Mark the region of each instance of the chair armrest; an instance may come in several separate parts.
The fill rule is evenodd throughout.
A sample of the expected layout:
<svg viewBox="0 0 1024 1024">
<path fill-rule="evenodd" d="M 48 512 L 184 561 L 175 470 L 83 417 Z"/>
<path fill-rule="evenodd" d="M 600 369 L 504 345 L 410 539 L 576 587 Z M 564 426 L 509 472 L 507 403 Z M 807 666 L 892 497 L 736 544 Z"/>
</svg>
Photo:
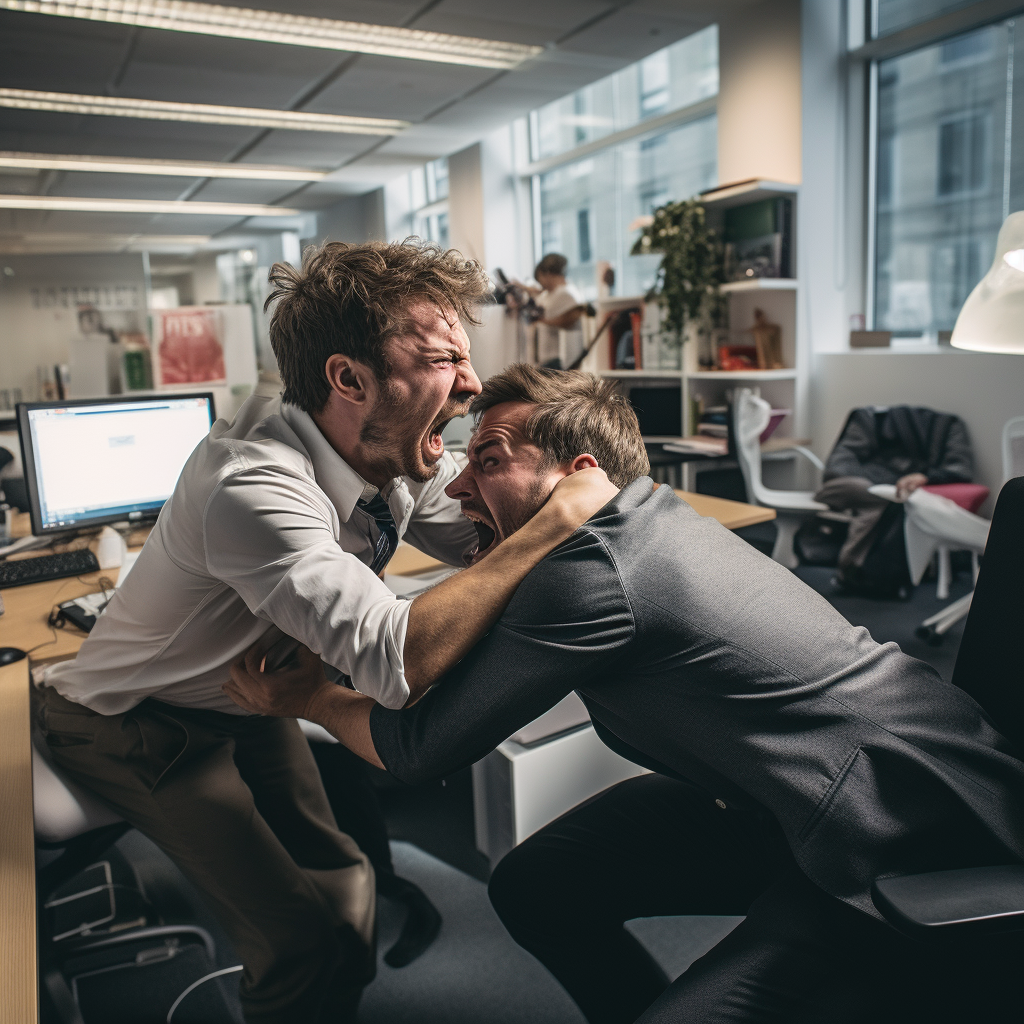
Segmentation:
<svg viewBox="0 0 1024 1024">
<path fill-rule="evenodd" d="M 877 909 L 899 931 L 916 938 L 955 934 L 959 936 L 977 935 L 1024 930 L 1024 865 L 1004 865 L 942 871 L 892 878 L 876 879 L 872 886 L 872 899 Z"/>
<path fill-rule="evenodd" d="M 798 452 L 808 459 L 820 474 L 824 471 L 824 464 L 814 452 L 802 445 L 793 445 L 791 450 Z"/>
</svg>

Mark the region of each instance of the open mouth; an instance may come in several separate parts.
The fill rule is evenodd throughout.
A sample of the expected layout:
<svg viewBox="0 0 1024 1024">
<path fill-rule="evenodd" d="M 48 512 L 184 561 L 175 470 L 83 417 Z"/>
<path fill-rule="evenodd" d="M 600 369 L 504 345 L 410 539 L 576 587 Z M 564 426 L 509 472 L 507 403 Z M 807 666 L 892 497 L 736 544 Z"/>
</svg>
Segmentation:
<svg viewBox="0 0 1024 1024">
<path fill-rule="evenodd" d="M 442 433 L 451 418 L 447 418 L 438 422 L 431 427 L 425 438 L 424 447 L 426 461 L 431 462 L 435 462 L 443 455 L 445 448 Z"/>
<path fill-rule="evenodd" d="M 478 537 L 478 549 L 468 564 L 474 564 L 488 554 L 500 542 L 500 538 L 492 523 L 486 520 L 476 511 L 463 507 L 463 514 L 474 524 Z"/>
</svg>

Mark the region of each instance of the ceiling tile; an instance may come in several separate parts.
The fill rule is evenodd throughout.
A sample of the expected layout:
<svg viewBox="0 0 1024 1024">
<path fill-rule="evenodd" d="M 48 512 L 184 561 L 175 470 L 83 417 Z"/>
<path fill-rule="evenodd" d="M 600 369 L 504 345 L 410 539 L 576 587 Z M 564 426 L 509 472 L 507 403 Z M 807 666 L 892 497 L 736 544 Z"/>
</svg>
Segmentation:
<svg viewBox="0 0 1024 1024">
<path fill-rule="evenodd" d="M 332 51 L 259 42 L 154 30 L 143 30 L 119 90 L 120 95 L 153 99 L 283 108 L 289 105 L 296 94 L 336 65 L 346 55 Z"/>
<path fill-rule="evenodd" d="M 148 199 L 175 200 L 197 179 L 157 176 L 96 173 L 60 172 L 47 190 L 47 194 L 57 196 L 121 199 Z"/>
<path fill-rule="evenodd" d="M 164 121 L 155 121 L 6 109 L 0 108 L 0 150 L 91 155 L 208 160 L 223 160 L 238 146 L 254 137 L 254 129 L 231 126 Z"/>
<path fill-rule="evenodd" d="M 299 131 L 276 130 L 271 132 L 246 154 L 246 159 L 253 163 L 287 164 L 296 162 L 301 166 L 330 169 L 373 147 L 380 141 L 380 137 Z"/>
<path fill-rule="evenodd" d="M 131 31 L 128 27 L 95 23 L 42 15 L 30 15 L 0 10 L 0 83 L 3 87 L 100 94 L 123 61 Z"/>
<path fill-rule="evenodd" d="M 571 36 L 561 45 L 567 50 L 612 56 L 626 63 L 638 60 L 689 35 L 713 21 L 694 17 L 679 4 L 674 11 L 663 11 L 656 8 L 635 8 L 631 5 L 616 12 Z"/>
<path fill-rule="evenodd" d="M 607 0 L 560 0 L 556 4 L 546 0 L 519 0 L 514 4 L 481 2 L 477 0 L 443 0 L 414 22 L 414 28 L 475 37 L 539 45 L 552 43 L 576 27 L 620 6 Z"/>
<path fill-rule="evenodd" d="M 354 60 L 351 67 L 302 109 L 319 113 L 345 113 L 364 116 L 389 117 L 413 121 L 421 119 L 439 106 L 482 84 L 495 76 L 494 69 L 391 59 L 372 55 L 364 55 Z"/>
<path fill-rule="evenodd" d="M 290 201 L 280 201 L 303 186 L 302 182 L 265 181 L 230 179 L 210 179 L 189 198 L 199 201 L 274 204 L 290 206 Z"/>
</svg>

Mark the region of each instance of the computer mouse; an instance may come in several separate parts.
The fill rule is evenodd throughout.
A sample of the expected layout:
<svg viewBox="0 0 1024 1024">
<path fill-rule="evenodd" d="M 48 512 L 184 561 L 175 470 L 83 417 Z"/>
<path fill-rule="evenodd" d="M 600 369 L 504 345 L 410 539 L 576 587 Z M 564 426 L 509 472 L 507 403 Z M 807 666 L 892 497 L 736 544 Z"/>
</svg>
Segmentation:
<svg viewBox="0 0 1024 1024">
<path fill-rule="evenodd" d="M 11 647 L 0 647 L 0 667 L 22 660 L 27 656 L 27 652 L 17 648 Z"/>
</svg>

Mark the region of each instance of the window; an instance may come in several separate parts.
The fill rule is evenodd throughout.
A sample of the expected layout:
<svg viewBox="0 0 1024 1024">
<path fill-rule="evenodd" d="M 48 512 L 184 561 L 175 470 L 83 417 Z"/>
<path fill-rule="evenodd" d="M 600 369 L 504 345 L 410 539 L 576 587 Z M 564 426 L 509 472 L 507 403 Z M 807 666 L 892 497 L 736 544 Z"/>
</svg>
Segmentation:
<svg viewBox="0 0 1024 1024">
<path fill-rule="evenodd" d="M 717 30 L 714 25 L 531 115 L 531 149 L 535 158 L 565 156 L 565 162 L 535 177 L 534 196 L 539 205 L 537 255 L 560 251 L 569 261 L 567 276 L 588 299 L 596 296 L 596 263 L 607 260 L 616 269 L 616 295 L 642 294 L 654 283 L 660 256 L 628 256 L 638 230 L 631 224 L 668 201 L 688 198 L 717 183 L 717 118 L 713 113 L 654 134 L 613 144 L 573 161 L 572 150 L 630 126 L 640 126 L 647 118 L 660 117 L 717 93 Z"/>
<path fill-rule="evenodd" d="M 717 26 L 710 26 L 571 95 L 535 110 L 531 116 L 531 138 L 532 158 L 537 160 L 563 153 L 639 123 L 648 118 L 715 96 L 718 91 L 718 57 Z"/>
<path fill-rule="evenodd" d="M 903 336 L 931 335 L 952 328 L 961 305 L 990 265 L 999 228 L 1008 213 L 1024 208 L 1024 132 L 1020 115 L 1024 108 L 1024 78 L 1021 55 L 1024 51 L 1024 19 L 989 26 L 878 63 L 877 73 L 875 192 L 874 325 Z M 932 15 L 951 5 L 878 1 L 878 14 L 900 10 Z"/>
<path fill-rule="evenodd" d="M 967 6 L 976 0 L 874 0 L 874 33 L 876 37 L 886 36 L 917 23 L 955 10 Z"/>
<path fill-rule="evenodd" d="M 424 165 L 388 186 L 387 210 L 394 219 L 389 221 L 387 227 L 388 237 L 399 239 L 413 235 L 445 247 L 449 246 L 448 201 L 449 182 L 447 158 L 440 158 Z"/>
<path fill-rule="evenodd" d="M 991 161 L 991 146 L 990 117 L 988 113 L 977 113 L 946 121 L 939 126 L 938 177 L 938 195 L 943 196 L 953 196 L 968 192 L 982 192 L 987 188 Z"/>
</svg>

